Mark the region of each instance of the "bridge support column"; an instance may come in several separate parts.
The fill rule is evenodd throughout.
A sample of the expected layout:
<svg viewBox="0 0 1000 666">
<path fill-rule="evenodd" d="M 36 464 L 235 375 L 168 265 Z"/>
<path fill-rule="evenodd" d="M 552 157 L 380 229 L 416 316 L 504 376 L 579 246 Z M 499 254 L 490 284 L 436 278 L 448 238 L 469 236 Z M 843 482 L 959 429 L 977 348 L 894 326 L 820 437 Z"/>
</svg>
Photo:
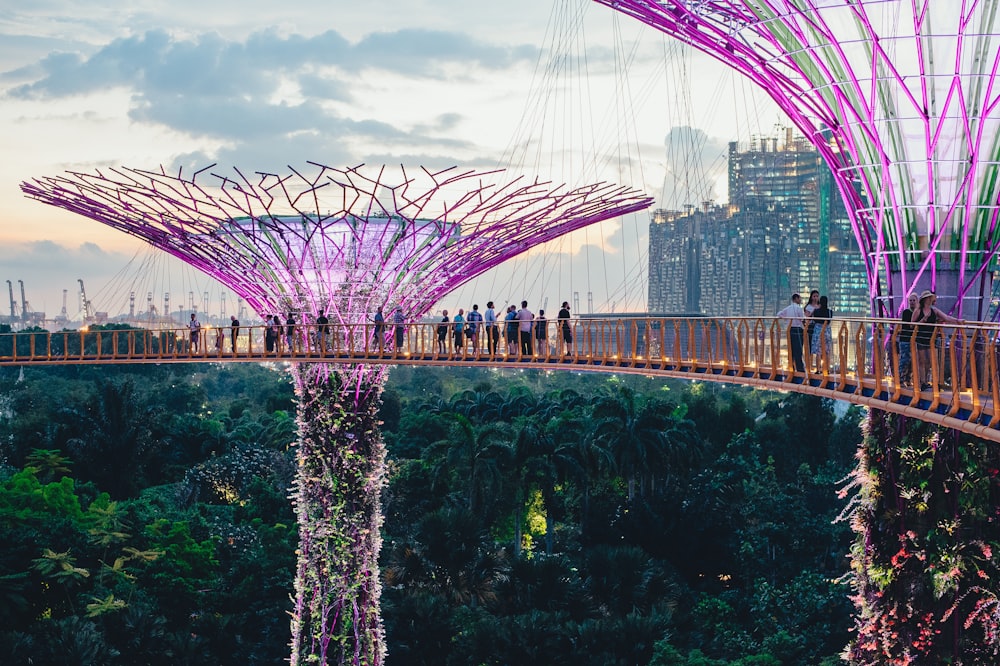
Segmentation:
<svg viewBox="0 0 1000 666">
<path fill-rule="evenodd" d="M 857 490 L 851 524 L 857 536 L 851 555 L 854 578 L 857 634 L 848 651 L 854 664 L 957 663 L 973 664 L 996 663 L 1000 652 L 1000 565 L 1000 446 L 967 435 L 889 413 L 871 410 L 864 426 L 865 434 L 852 484 Z"/>
<path fill-rule="evenodd" d="M 292 622 L 291 664 L 355 664 L 373 666 L 382 665 L 386 651 L 380 609 L 381 588 L 377 561 L 381 542 L 381 493 L 384 482 L 385 450 L 378 424 L 378 412 L 386 369 L 377 367 L 309 365 L 302 364 L 293 369 L 298 405 L 299 432 L 294 500 L 299 529 L 299 543 Z"/>
</svg>

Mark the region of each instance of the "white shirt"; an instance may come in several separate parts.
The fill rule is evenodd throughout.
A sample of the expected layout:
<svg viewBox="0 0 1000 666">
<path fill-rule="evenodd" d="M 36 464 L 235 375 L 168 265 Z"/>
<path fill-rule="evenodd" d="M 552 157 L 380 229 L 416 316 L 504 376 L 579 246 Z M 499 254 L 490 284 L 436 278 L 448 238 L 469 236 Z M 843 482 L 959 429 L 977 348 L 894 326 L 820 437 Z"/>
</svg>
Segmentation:
<svg viewBox="0 0 1000 666">
<path fill-rule="evenodd" d="M 526 308 L 522 308 L 517 313 L 517 318 L 519 321 L 519 330 L 522 332 L 530 332 L 532 328 L 533 313 Z"/>
<path fill-rule="evenodd" d="M 776 317 L 790 319 L 789 326 L 793 328 L 802 328 L 805 314 L 801 304 L 791 303 L 776 314 Z"/>
<path fill-rule="evenodd" d="M 494 325 L 496 322 L 496 316 L 494 308 L 488 308 L 485 313 L 485 321 L 487 325 Z"/>
</svg>

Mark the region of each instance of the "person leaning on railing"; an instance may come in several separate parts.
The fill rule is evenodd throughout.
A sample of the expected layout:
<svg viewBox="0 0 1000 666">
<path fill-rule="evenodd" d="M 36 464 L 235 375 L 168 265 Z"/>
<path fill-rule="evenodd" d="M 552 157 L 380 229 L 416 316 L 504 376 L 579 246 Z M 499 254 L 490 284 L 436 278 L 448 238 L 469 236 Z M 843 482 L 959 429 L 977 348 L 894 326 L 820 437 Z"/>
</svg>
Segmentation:
<svg viewBox="0 0 1000 666">
<path fill-rule="evenodd" d="M 931 345 L 935 328 L 934 324 L 943 323 L 962 324 L 966 321 L 949 316 L 935 307 L 936 293 L 926 290 L 920 294 L 918 308 L 911 321 L 916 324 L 916 343 L 918 363 L 918 376 L 921 382 L 920 389 L 925 390 L 931 388 L 932 375 L 931 354 Z"/>
</svg>

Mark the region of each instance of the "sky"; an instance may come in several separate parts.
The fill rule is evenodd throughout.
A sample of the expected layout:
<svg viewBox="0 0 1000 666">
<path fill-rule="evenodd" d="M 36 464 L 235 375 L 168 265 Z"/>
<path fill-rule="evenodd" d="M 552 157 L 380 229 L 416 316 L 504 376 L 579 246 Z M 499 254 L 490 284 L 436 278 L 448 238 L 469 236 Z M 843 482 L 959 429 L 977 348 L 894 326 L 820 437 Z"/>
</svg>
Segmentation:
<svg viewBox="0 0 1000 666">
<path fill-rule="evenodd" d="M 117 0 L 82 5 L 74 0 L 0 1 L 0 94 L 0 280 L 11 280 L 19 302 L 18 280 L 23 280 L 31 310 L 57 315 L 68 289 L 67 315 L 79 317 L 77 280 L 82 278 L 96 310 L 125 312 L 129 292 L 136 292 L 139 311 L 151 293 L 157 306 L 168 291 L 174 306 L 210 291 L 210 312 L 220 310 L 221 288 L 190 270 L 182 270 L 131 238 L 98 223 L 24 198 L 18 185 L 29 178 L 118 166 L 193 170 L 216 163 L 222 168 L 279 170 L 311 160 L 330 165 L 393 165 L 495 169 L 575 186 L 596 180 L 620 183 L 647 192 L 665 209 L 725 198 L 725 150 L 729 141 L 774 134 L 782 118 L 758 93 L 718 64 L 605 7 L 583 0 L 508 0 L 502 3 L 461 0 L 271 1 Z M 582 231 L 484 276 L 446 298 L 441 307 L 469 307 L 472 302 L 529 300 L 536 307 L 578 297 L 581 310 L 633 311 L 645 308 L 645 260 L 648 214 L 637 214 Z M 0 314 L 10 314 L 4 297 Z"/>
</svg>

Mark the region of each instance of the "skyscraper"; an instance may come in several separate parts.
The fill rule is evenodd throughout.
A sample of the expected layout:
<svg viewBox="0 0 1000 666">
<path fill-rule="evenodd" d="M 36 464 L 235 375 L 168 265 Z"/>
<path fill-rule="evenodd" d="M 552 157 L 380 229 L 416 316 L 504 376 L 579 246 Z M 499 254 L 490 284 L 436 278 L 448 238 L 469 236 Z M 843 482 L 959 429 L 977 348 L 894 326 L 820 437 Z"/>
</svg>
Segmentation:
<svg viewBox="0 0 1000 666">
<path fill-rule="evenodd" d="M 785 305 L 791 292 L 816 289 L 829 296 L 837 313 L 861 315 L 869 311 L 868 286 L 863 261 L 856 253 L 842 251 L 854 246 L 851 224 L 826 166 L 813 147 L 786 128 L 782 145 L 775 136 L 756 139 L 743 151 L 736 142 L 730 143 L 728 172 L 729 206 L 717 206 L 705 201 L 699 209 L 689 207 L 685 212 L 654 210 L 650 228 L 649 311 L 659 313 L 698 312 L 709 315 L 756 316 L 772 314 Z"/>
</svg>

